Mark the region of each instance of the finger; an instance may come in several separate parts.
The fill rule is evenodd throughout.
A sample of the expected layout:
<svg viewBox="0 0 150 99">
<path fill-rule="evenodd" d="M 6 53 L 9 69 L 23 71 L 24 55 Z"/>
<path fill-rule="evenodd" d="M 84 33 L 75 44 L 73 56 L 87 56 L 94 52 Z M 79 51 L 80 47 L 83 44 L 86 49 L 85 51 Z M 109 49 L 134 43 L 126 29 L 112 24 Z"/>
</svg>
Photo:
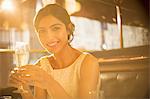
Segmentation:
<svg viewBox="0 0 150 99">
<path fill-rule="evenodd" d="M 16 80 L 12 79 L 11 78 L 8 82 L 9 85 L 17 85 L 18 83 Z"/>
<path fill-rule="evenodd" d="M 22 75 L 18 73 L 14 73 L 10 75 L 9 78 L 10 79 L 18 79 L 19 80 L 21 76 Z"/>
<path fill-rule="evenodd" d="M 13 71 L 12 70 L 9 76 L 10 77 L 11 77 L 15 76 L 19 78 L 24 76 L 28 76 L 27 77 L 31 75 L 32 74 L 34 74 L 33 71 L 29 70 L 30 71 L 23 69 L 19 69 L 17 72 Z"/>
<path fill-rule="evenodd" d="M 35 78 L 31 77 L 23 76 L 25 77 L 23 77 L 20 79 L 28 83 L 29 84 L 33 82 L 33 81 L 37 81 Z"/>
<path fill-rule="evenodd" d="M 12 74 L 9 78 L 10 79 L 14 79 L 19 82 L 21 82 L 25 80 L 29 81 L 31 78 L 31 80 L 36 79 L 33 77 L 36 77 L 32 75 L 35 73 L 32 73 L 32 74 L 26 71 L 23 72 L 20 72 Z"/>
<path fill-rule="evenodd" d="M 36 65 L 28 64 L 26 65 L 20 66 L 20 68 L 24 67 L 25 68 L 32 67 Z"/>
<path fill-rule="evenodd" d="M 12 83 L 18 84 L 25 83 L 23 80 L 15 76 L 14 76 L 10 78 L 9 77 L 9 82 Z"/>
<path fill-rule="evenodd" d="M 8 85 L 13 87 L 17 87 L 23 83 L 15 79 L 11 79 L 8 81 Z"/>
<path fill-rule="evenodd" d="M 17 74 L 23 76 L 29 76 L 30 78 L 30 76 L 34 77 L 38 76 L 38 77 L 42 76 L 42 75 L 45 71 L 39 69 L 35 70 L 31 69 L 27 69 L 29 70 L 18 71 Z"/>
<path fill-rule="evenodd" d="M 22 76 L 16 73 L 14 74 L 12 74 L 9 78 L 10 81 L 15 81 L 15 83 L 27 83 L 25 81 L 21 79 L 22 77 Z"/>
<path fill-rule="evenodd" d="M 13 69 L 11 72 L 10 70 L 9 77 L 10 77 L 16 73 L 15 69 L 14 71 Z"/>
<path fill-rule="evenodd" d="M 9 73 L 16 73 L 19 69 L 19 67 L 17 67 L 13 68 L 13 70 Z"/>
<path fill-rule="evenodd" d="M 26 66 L 22 66 L 19 68 L 28 69 L 35 69 L 40 67 L 37 65 L 24 65 Z"/>
</svg>

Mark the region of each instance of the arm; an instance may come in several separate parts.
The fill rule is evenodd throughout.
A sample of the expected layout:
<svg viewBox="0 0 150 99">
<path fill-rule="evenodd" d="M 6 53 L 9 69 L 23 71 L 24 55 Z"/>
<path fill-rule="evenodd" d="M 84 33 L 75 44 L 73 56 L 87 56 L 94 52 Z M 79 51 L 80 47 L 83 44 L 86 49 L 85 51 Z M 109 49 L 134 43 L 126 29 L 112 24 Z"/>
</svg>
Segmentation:
<svg viewBox="0 0 150 99">
<path fill-rule="evenodd" d="M 47 99 L 47 95 L 46 90 L 43 89 L 39 87 L 34 86 L 34 99 Z M 38 65 L 40 68 L 40 59 L 38 60 L 34 63 L 34 65 Z"/>
<path fill-rule="evenodd" d="M 31 93 L 32 92 L 25 93 L 21 93 L 23 99 L 47 99 L 46 96 L 46 91 L 38 87 L 34 87 L 34 92 L 35 92 L 33 96 Z"/>
<path fill-rule="evenodd" d="M 80 70 L 80 78 L 79 91 L 79 95 L 80 99 L 92 99 L 90 98 L 94 96 L 93 95 L 95 96 L 96 95 L 92 92 L 96 92 L 98 83 L 100 70 L 98 62 L 96 58 L 91 55 L 88 55 L 83 62 Z"/>
<path fill-rule="evenodd" d="M 46 90 L 42 89 L 38 87 L 34 87 L 34 99 L 47 99 L 47 97 L 46 94 L 47 96 Z"/>
</svg>

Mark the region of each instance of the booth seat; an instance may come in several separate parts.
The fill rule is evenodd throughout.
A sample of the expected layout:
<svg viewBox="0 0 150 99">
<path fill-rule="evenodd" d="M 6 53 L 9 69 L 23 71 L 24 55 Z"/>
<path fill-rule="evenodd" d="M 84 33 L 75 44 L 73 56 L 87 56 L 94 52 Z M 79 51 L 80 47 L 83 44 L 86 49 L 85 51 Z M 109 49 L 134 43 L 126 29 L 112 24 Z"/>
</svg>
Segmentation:
<svg viewBox="0 0 150 99">
<path fill-rule="evenodd" d="M 100 81 L 101 79 L 100 95 L 103 94 L 103 98 L 108 99 L 149 99 L 149 87 L 148 83 L 149 79 L 149 50 L 148 46 L 141 46 L 143 47 L 138 47 L 121 49 L 106 51 L 101 51 L 93 52 L 91 53 L 99 59 L 100 71 Z"/>
</svg>

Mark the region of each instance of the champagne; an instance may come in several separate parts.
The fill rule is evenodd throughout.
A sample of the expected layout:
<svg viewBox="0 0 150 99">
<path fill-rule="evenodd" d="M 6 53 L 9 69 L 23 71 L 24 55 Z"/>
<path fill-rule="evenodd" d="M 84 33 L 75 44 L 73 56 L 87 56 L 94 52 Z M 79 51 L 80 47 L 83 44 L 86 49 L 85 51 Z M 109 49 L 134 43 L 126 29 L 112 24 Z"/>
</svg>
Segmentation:
<svg viewBox="0 0 150 99">
<path fill-rule="evenodd" d="M 29 56 L 29 49 L 26 43 L 21 42 L 17 42 L 16 45 L 15 53 L 16 63 L 17 68 L 18 66 L 22 66 L 28 64 Z"/>
<path fill-rule="evenodd" d="M 15 54 L 16 60 L 16 65 L 17 67 L 25 65 L 28 63 L 28 58 L 29 56 L 27 52 L 23 52 L 25 53 L 17 53 Z"/>
<path fill-rule="evenodd" d="M 15 52 L 16 66 L 17 67 L 18 67 L 28 64 L 29 56 L 29 49 L 27 43 L 21 42 L 16 42 Z M 28 92 L 26 89 L 25 91 L 22 85 L 20 85 L 17 91 L 25 93 L 29 93 Z M 25 76 L 28 75 L 29 76 L 27 73 Z"/>
</svg>

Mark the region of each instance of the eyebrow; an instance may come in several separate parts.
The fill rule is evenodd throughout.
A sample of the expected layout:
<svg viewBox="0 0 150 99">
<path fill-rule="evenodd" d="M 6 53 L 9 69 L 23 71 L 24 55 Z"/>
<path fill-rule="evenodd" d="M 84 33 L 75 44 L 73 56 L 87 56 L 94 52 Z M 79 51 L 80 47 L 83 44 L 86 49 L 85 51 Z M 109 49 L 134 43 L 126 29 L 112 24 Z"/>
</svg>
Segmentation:
<svg viewBox="0 0 150 99">
<path fill-rule="evenodd" d="M 54 24 L 48 27 L 51 28 L 55 26 L 59 26 L 60 25 L 61 27 L 62 24 L 57 23 L 55 24 Z M 43 29 L 45 27 L 38 27 L 38 29 Z"/>
<path fill-rule="evenodd" d="M 54 24 L 49 27 L 50 28 L 55 26 L 59 26 L 60 25 L 61 26 L 63 24 L 56 23 L 58 24 Z"/>
</svg>

